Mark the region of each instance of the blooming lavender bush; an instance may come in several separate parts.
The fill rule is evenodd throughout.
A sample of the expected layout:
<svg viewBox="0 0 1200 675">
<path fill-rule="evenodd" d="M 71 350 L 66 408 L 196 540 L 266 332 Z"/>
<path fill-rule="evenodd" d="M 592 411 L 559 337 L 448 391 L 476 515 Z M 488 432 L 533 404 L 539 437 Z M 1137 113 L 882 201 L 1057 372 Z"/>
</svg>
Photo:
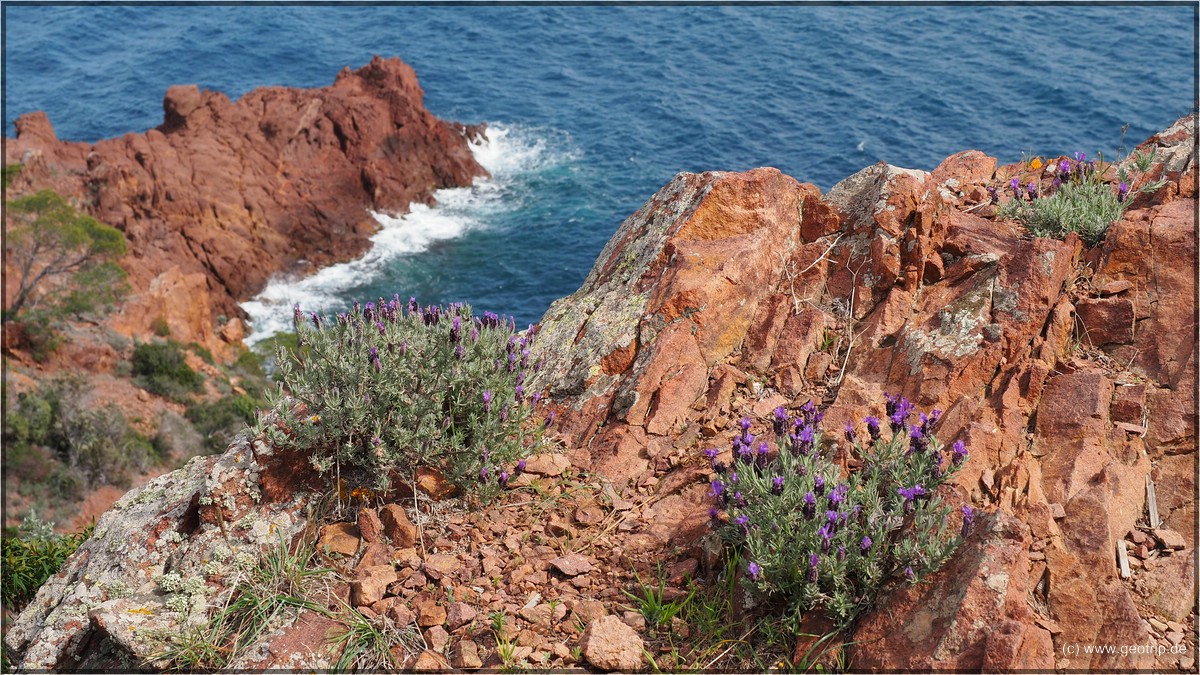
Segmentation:
<svg viewBox="0 0 1200 675">
<path fill-rule="evenodd" d="M 1036 236 L 1062 238 L 1069 232 L 1076 232 L 1087 245 L 1095 245 L 1103 238 L 1111 224 L 1121 218 L 1130 201 L 1131 185 L 1151 168 L 1156 151 L 1145 153 L 1135 152 L 1131 159 L 1117 168 L 1115 185 L 1105 180 L 1106 168 L 1102 154 L 1099 161 L 1088 159 L 1086 153 L 1076 152 L 1074 161 L 1064 158 L 1045 167 L 1044 175 L 1052 175 L 1048 185 L 1042 186 L 1033 181 L 1023 186 L 1017 178 L 1011 179 L 1007 192 L 1011 197 L 1000 208 L 998 215 L 1020 222 Z M 1141 187 L 1137 192 L 1152 192 L 1165 185 L 1165 179 Z M 993 201 L 999 201 L 999 192 L 991 188 Z"/>
<path fill-rule="evenodd" d="M 907 398 L 888 396 L 886 421 L 865 417 L 865 436 L 848 423 L 844 432 L 864 466 L 846 476 L 827 454 L 818 425 L 823 415 L 809 401 L 794 419 L 781 407 L 775 411 L 774 428 L 777 450 L 767 440 L 754 437 L 749 418 L 741 421 L 741 434 L 734 438 L 732 466 L 718 462 L 715 448 L 706 451 L 718 476 L 710 484 L 716 505 L 710 512 L 713 525 L 728 543 L 740 549 L 750 590 L 761 597 L 780 596 L 797 618 L 812 609 L 823 609 L 840 628 L 848 627 L 873 601 L 880 588 L 891 579 L 916 582 L 945 564 L 961 540 L 961 533 L 950 531 L 948 511 L 934 491 L 957 471 L 968 454 L 960 440 L 947 452 L 930 431 L 941 411 L 913 416 L 913 408 Z M 975 515 L 965 506 L 963 534 Z"/>
<path fill-rule="evenodd" d="M 290 397 L 274 396 L 273 407 L 291 434 L 267 427 L 273 442 L 310 451 L 317 470 L 342 474 L 352 467 L 368 471 L 378 489 L 385 489 L 394 474 L 407 475 L 419 465 L 436 467 L 458 486 L 489 495 L 506 482 L 509 468 L 518 472 L 519 462 L 542 437 L 529 418 L 541 396 L 527 396 L 523 385 L 531 367 L 529 352 L 534 330 L 519 337 L 512 322 L 489 312 L 475 318 L 466 304 L 420 307 L 413 298 L 405 306 L 396 295 L 391 301 L 370 302 L 333 317 L 302 313 L 297 305 L 294 316 L 297 350 L 279 349 L 278 368 Z"/>
</svg>

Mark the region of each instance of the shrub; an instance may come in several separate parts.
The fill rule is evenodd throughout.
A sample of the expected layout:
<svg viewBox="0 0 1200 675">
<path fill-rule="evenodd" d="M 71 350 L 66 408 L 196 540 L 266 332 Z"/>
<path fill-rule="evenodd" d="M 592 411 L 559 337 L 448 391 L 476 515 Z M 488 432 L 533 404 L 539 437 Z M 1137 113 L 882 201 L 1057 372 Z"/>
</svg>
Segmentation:
<svg viewBox="0 0 1200 675">
<path fill-rule="evenodd" d="M 169 341 L 164 343 L 144 343 L 135 346 L 132 361 L 132 372 L 139 380 L 139 385 L 148 391 L 175 400 L 186 400 L 189 394 L 202 390 L 203 377 L 185 363 L 183 354 L 178 344 Z"/>
<path fill-rule="evenodd" d="M 50 429 L 53 415 L 53 408 L 50 402 L 37 391 L 18 393 L 16 406 L 8 407 L 4 417 L 3 432 L 5 443 L 18 444 L 40 444 L 44 442 Z"/>
<path fill-rule="evenodd" d="M 56 535 L 46 527 L 39 527 L 28 518 L 21 528 L 5 528 L 2 547 L 3 566 L 2 597 L 4 605 L 11 610 L 20 611 L 34 596 L 43 583 L 60 569 L 67 559 L 92 533 L 94 524 L 70 535 Z"/>
<path fill-rule="evenodd" d="M 184 461 L 192 457 L 203 453 L 206 446 L 205 439 L 187 419 L 170 410 L 164 410 L 160 418 L 155 436 L 152 441 L 154 449 L 158 455 L 176 465 L 180 465 Z"/>
<path fill-rule="evenodd" d="M 889 397 L 887 406 L 890 437 L 885 438 L 875 417 L 865 418 L 868 433 L 865 447 L 849 424 L 846 433 L 863 466 L 843 480 L 840 468 L 828 457 L 818 427 L 822 416 L 809 401 L 794 419 L 781 407 L 775 411 L 774 429 L 779 451 L 750 433 L 750 419 L 741 420 L 742 433 L 734 439 L 732 466 L 718 462 L 716 449 L 706 451 L 719 475 L 710 486 L 717 505 L 710 512 L 713 526 L 747 563 L 745 580 L 751 592 L 761 598 L 778 597 L 785 602 L 793 619 L 820 608 L 841 628 L 846 628 L 871 604 L 885 583 L 895 580 L 919 581 L 947 561 L 962 538 L 947 529 L 949 511 L 934 492 L 958 469 L 967 454 L 960 441 L 955 443 L 948 465 L 941 445 L 930 433 L 941 412 L 920 415 L 918 423 L 909 424 L 913 406 L 904 398 Z M 964 511 L 967 528 L 973 515 L 968 506 Z"/>
<path fill-rule="evenodd" d="M 1011 197 L 998 211 L 998 216 L 1018 221 L 1036 236 L 1063 239 L 1069 232 L 1076 232 L 1088 246 L 1094 246 L 1103 239 L 1110 225 L 1121 217 L 1131 202 L 1130 193 L 1131 185 L 1151 168 L 1156 151 L 1144 154 L 1137 152 L 1116 170 L 1117 185 L 1104 180 L 1107 171 L 1101 154 L 1099 162 L 1089 161 L 1084 153 L 1075 153 L 1075 161 L 1065 158 L 1049 165 L 1047 170 L 1053 177 L 1047 185 L 1032 181 L 1023 187 L 1018 178 L 1013 178 L 1007 187 Z M 1152 192 L 1165 185 L 1165 179 L 1140 187 L 1139 192 Z M 1000 200 L 996 188 L 990 188 L 994 201 Z M 1133 167 L 1134 174 L 1129 173 L 1129 166 Z"/>
<path fill-rule="evenodd" d="M 393 473 L 405 475 L 422 465 L 438 468 L 457 486 L 492 494 L 508 480 L 508 472 L 540 437 L 540 430 L 527 429 L 526 422 L 541 396 L 526 396 L 524 389 L 532 332 L 518 338 L 511 323 L 490 312 L 474 318 L 468 305 L 419 307 L 411 298 L 406 309 L 397 296 L 390 302 L 369 303 L 332 318 L 311 314 L 307 321 L 297 305 L 294 318 L 298 350 L 279 349 L 277 368 L 293 400 L 276 399 L 273 404 L 291 434 L 268 428 L 274 442 L 312 451 L 312 462 L 321 472 L 357 467 L 376 479 L 376 488 L 385 489 Z"/>
<path fill-rule="evenodd" d="M 205 448 L 210 452 L 223 452 L 238 433 L 254 422 L 256 413 L 260 405 L 259 401 L 245 394 L 223 397 L 214 403 L 200 403 L 189 406 L 185 414 L 188 420 L 192 422 L 195 428 L 204 439 Z"/>
</svg>

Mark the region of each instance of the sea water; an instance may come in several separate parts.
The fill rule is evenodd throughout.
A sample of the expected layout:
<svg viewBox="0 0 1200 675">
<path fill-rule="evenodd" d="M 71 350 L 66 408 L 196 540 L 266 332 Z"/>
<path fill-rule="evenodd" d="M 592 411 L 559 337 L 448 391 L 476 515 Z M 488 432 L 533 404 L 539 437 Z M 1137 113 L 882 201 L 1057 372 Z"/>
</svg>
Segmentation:
<svg viewBox="0 0 1200 675">
<path fill-rule="evenodd" d="M 237 97 L 258 86 L 326 87 L 343 67 L 360 68 L 375 54 L 401 57 L 418 71 L 428 108 L 443 119 L 489 123 L 487 142 L 474 147 L 477 158 L 494 176 L 466 188 L 440 191 L 436 207 L 414 206 L 408 214 L 375 214 L 381 226 L 367 255 L 301 279 L 278 277 L 244 307 L 251 317 L 255 340 L 290 327 L 291 307 L 339 312 L 356 299 L 413 295 L 423 303 L 460 302 L 514 316 L 519 325 L 536 321 L 552 301 L 575 291 L 619 223 L 679 171 L 737 171 L 768 165 L 824 189 L 877 160 L 928 171 L 949 154 L 974 147 L 1010 163 L 1035 154 L 1116 154 L 1194 110 L 1195 6 L 919 5 L 501 6 L 5 5 L 4 117 L 8 136 L 18 114 L 45 109 L 61 139 L 89 141 L 147 130 L 162 123 L 162 96 L 171 84 L 193 83 Z"/>
</svg>

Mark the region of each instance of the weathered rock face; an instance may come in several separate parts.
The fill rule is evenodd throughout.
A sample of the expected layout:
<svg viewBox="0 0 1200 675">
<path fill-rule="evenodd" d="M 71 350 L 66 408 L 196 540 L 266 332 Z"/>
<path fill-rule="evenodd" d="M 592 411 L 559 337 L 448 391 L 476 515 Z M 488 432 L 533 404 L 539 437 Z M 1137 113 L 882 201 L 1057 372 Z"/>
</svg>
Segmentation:
<svg viewBox="0 0 1200 675">
<path fill-rule="evenodd" d="M 331 87 L 307 90 L 272 87 L 253 90 L 234 103 L 221 93 L 185 86 L 170 87 L 164 99 L 164 122 L 157 129 L 90 144 L 58 141 L 45 113 L 30 113 L 16 120 L 17 139 L 6 139 L 5 162 L 25 165 L 19 180 L 38 188 L 51 187 L 76 202 L 87 213 L 124 231 L 131 251 L 123 261 L 136 295 L 115 325 L 126 334 L 146 334 L 151 321 L 163 316 L 181 342 L 196 341 L 215 351 L 223 345 L 213 334 L 215 316 L 242 317 L 238 304 L 261 290 L 271 275 L 284 271 L 302 271 L 361 254 L 376 226 L 370 212 L 405 212 L 411 202 L 430 202 L 436 189 L 467 185 L 487 172 L 472 157 L 468 141 L 478 130 L 438 120 L 422 106 L 423 93 L 411 68 L 400 60 L 376 58 L 359 70 L 344 69 Z M 181 282 L 201 311 L 184 313 L 190 303 L 171 303 L 170 291 L 150 288 L 180 287 Z"/>
</svg>

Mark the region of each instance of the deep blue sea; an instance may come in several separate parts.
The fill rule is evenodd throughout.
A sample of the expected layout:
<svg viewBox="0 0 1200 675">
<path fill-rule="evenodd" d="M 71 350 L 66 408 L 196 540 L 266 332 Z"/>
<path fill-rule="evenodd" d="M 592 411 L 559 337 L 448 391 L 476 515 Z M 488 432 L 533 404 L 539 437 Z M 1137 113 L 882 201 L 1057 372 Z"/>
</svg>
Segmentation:
<svg viewBox="0 0 1200 675">
<path fill-rule="evenodd" d="M 515 316 L 519 325 L 537 320 L 552 301 L 576 290 L 619 223 L 679 171 L 738 170 L 770 165 L 823 189 L 875 161 L 928 170 L 954 152 L 975 147 L 1010 163 L 1025 154 L 1116 153 L 1127 124 L 1126 149 L 1194 109 L 1195 6 L 1000 5 L 834 6 L 801 4 L 789 6 L 112 6 L 4 6 L 4 135 L 20 113 L 45 109 L 62 139 L 89 141 L 147 130 L 161 123 L 163 93 L 171 84 L 192 83 L 237 97 L 258 86 L 326 87 L 344 66 L 361 67 L 375 54 L 400 57 L 415 67 L 430 109 L 442 118 L 491 125 L 491 141 L 476 151 L 494 179 L 440 194 L 440 206 L 388 218 L 366 258 L 303 279 L 277 279 L 257 301 L 247 303 L 257 337 L 289 326 L 292 302 L 314 310 L 338 311 L 353 299 L 414 295 L 424 303 L 459 301 Z"/>
</svg>

